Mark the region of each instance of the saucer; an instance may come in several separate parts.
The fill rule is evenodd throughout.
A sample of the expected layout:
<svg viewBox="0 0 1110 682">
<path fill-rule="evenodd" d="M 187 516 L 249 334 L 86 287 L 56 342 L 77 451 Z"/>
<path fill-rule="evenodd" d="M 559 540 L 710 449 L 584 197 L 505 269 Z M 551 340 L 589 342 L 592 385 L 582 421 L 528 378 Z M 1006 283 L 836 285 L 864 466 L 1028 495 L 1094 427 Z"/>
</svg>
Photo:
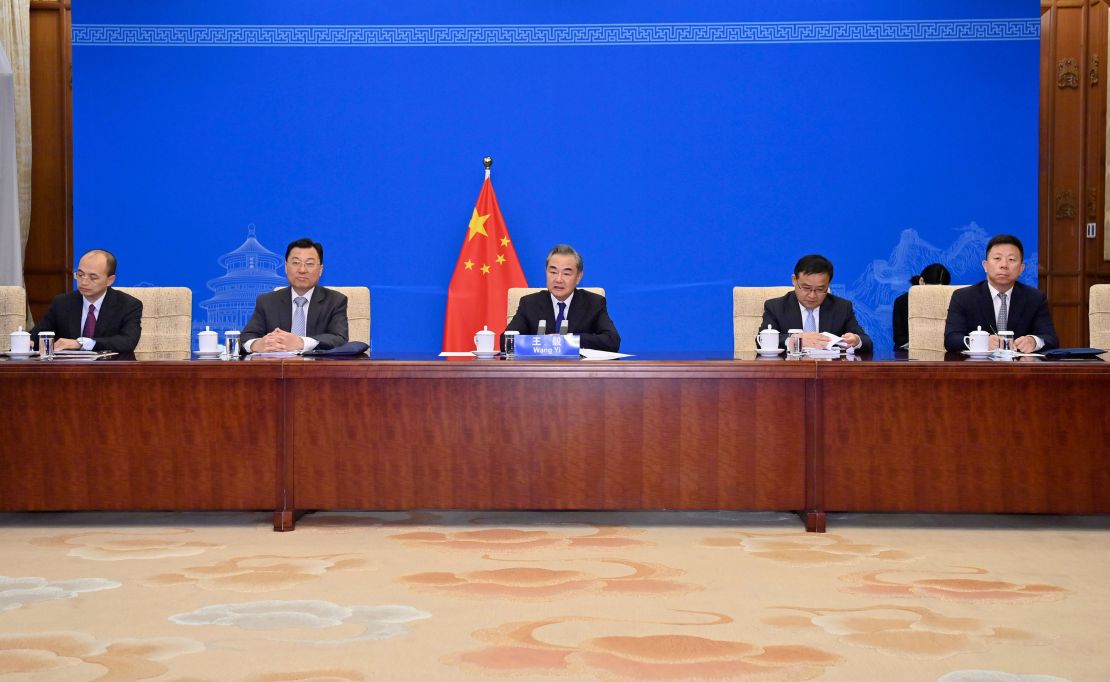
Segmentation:
<svg viewBox="0 0 1110 682">
<path fill-rule="evenodd" d="M 499 357 L 500 353 L 497 351 L 484 352 L 480 351 L 471 351 L 476 357 L 484 359 L 491 359 Z"/>
<path fill-rule="evenodd" d="M 971 357 L 987 357 L 991 356 L 994 352 L 993 350 L 979 351 L 963 350 L 961 354 L 967 355 Z"/>
<path fill-rule="evenodd" d="M 214 351 L 194 351 L 193 353 L 197 358 L 202 359 L 217 359 L 223 354 L 224 350 L 218 350 Z"/>
<path fill-rule="evenodd" d="M 38 356 L 38 351 L 18 352 L 9 351 L 5 352 L 0 352 L 0 355 L 3 355 L 14 358 L 25 358 L 29 357 Z"/>
<path fill-rule="evenodd" d="M 776 356 L 782 353 L 784 349 L 777 348 L 771 349 L 763 349 L 757 348 L 756 351 L 758 355 L 765 356 Z"/>
</svg>

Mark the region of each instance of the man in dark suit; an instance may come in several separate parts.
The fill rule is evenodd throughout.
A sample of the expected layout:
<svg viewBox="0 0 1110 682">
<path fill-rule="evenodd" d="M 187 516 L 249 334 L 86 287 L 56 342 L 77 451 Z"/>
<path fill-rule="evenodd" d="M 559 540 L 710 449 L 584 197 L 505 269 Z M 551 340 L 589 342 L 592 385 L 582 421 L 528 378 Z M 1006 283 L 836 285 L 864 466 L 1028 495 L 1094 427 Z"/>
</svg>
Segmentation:
<svg viewBox="0 0 1110 682">
<path fill-rule="evenodd" d="M 581 256 L 570 246 L 561 244 L 554 247 L 548 255 L 546 262 L 546 276 L 547 290 L 522 297 L 515 315 L 508 325 L 505 331 L 517 331 L 523 334 L 536 334 L 539 320 L 546 320 L 546 328 L 549 333 L 557 333 L 563 320 L 568 321 L 568 332 L 580 336 L 580 347 L 613 352 L 619 351 L 620 337 L 608 314 L 605 297 L 577 288 L 583 274 L 583 262 Z"/>
<path fill-rule="evenodd" d="M 945 347 L 948 352 L 965 351 L 964 336 L 978 328 L 991 332 L 988 349 L 998 348 L 998 331 L 1013 331 L 1015 337 L 1014 346 L 1017 351 L 1026 353 L 1057 348 L 1059 343 L 1045 297 L 1038 289 L 1017 282 L 1024 269 L 1022 242 L 1015 236 L 1003 234 L 994 237 L 988 242 L 985 261 L 981 262 L 988 278 L 975 285 L 957 290 L 953 293 L 947 314 L 945 330 Z"/>
<path fill-rule="evenodd" d="M 54 350 L 89 350 L 125 353 L 133 352 L 141 337 L 142 302 L 134 297 L 111 288 L 116 278 L 116 259 L 109 251 L 96 249 L 83 254 L 74 275 L 78 290 L 55 297 L 46 314 L 31 330 L 32 342 L 37 344 L 39 332 L 52 330 L 55 334 Z"/>
<path fill-rule="evenodd" d="M 344 294 L 318 285 L 323 269 L 323 246 L 309 239 L 303 238 L 288 244 L 285 256 L 285 269 L 290 286 L 258 296 L 254 312 L 241 334 L 244 352 L 276 352 L 309 351 L 315 349 L 327 350 L 345 344 L 348 340 L 347 299 Z"/>
<path fill-rule="evenodd" d="M 830 340 L 821 332 L 828 332 L 841 337 L 847 346 L 861 352 L 872 352 L 873 346 L 872 341 L 857 322 L 851 302 L 830 294 L 829 289 L 833 274 L 833 264 L 821 255 L 806 255 L 796 263 L 792 280 L 795 290 L 781 297 L 766 301 L 760 329 L 765 329 L 770 325 L 780 332 L 780 346 L 785 345 L 788 329 L 803 329 L 802 339 L 804 348 L 825 348 Z"/>
</svg>

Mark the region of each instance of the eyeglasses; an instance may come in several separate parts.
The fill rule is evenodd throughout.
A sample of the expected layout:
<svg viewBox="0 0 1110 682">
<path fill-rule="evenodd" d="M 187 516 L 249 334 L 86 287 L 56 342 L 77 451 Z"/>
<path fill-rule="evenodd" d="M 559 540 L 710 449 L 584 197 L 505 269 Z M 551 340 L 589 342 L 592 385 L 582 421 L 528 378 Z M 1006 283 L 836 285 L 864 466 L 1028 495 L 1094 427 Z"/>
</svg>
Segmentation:
<svg viewBox="0 0 1110 682">
<path fill-rule="evenodd" d="M 828 291 L 828 287 L 820 287 L 814 288 L 804 285 L 798 286 L 802 292 L 807 295 L 825 295 Z"/>
<path fill-rule="evenodd" d="M 318 263 L 312 260 L 306 261 L 302 261 L 298 259 L 292 259 L 287 262 L 289 266 L 295 269 L 299 269 L 303 266 L 306 270 L 313 270 L 317 267 Z"/>
<path fill-rule="evenodd" d="M 85 273 L 83 270 L 77 270 L 72 273 L 74 281 L 87 281 L 90 283 L 95 284 L 100 281 L 101 275 Z"/>
</svg>

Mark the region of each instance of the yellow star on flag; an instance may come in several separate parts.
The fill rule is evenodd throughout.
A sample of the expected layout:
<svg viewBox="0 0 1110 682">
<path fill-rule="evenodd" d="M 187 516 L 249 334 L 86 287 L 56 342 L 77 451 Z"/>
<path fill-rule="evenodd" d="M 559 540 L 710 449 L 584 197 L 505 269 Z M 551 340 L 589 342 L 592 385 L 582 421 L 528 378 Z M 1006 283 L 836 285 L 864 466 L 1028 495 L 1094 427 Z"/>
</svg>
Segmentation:
<svg viewBox="0 0 1110 682">
<path fill-rule="evenodd" d="M 496 260 L 499 265 L 505 263 L 506 259 L 504 255 L 499 253 Z"/>
<path fill-rule="evenodd" d="M 482 274 L 485 275 L 489 274 L 491 267 L 487 264 L 483 264 L 483 265 L 481 269 Z"/>
<path fill-rule="evenodd" d="M 466 270 L 472 270 L 474 264 L 472 260 L 468 259 L 464 264 Z"/>
<path fill-rule="evenodd" d="M 500 238 L 500 243 L 502 247 L 507 247 L 510 242 L 510 241 L 507 237 L 508 236 Z"/>
<path fill-rule="evenodd" d="M 469 225 L 468 242 L 476 234 L 481 234 L 488 237 L 488 235 L 484 226 L 491 215 L 479 216 L 477 209 L 475 207 Z"/>
</svg>

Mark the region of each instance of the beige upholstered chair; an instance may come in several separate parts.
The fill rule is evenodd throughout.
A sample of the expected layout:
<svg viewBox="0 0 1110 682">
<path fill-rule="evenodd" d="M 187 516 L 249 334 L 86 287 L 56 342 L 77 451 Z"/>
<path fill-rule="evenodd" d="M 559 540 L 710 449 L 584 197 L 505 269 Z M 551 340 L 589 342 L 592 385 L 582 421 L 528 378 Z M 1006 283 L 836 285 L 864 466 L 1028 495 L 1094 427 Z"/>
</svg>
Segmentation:
<svg viewBox="0 0 1110 682">
<path fill-rule="evenodd" d="M 8 349 L 10 341 L 10 334 L 15 331 L 18 327 L 26 325 L 26 293 L 22 287 L 10 286 L 0 286 L 0 348 Z"/>
<path fill-rule="evenodd" d="M 1090 346 L 1110 351 L 1110 284 L 1097 284 L 1090 287 L 1089 296 L 1089 322 Z"/>
<path fill-rule="evenodd" d="M 509 288 L 507 296 L 507 309 L 506 324 L 511 321 L 519 306 L 520 299 L 524 296 L 544 290 L 544 288 Z M 604 288 L 596 287 L 581 287 L 585 290 L 605 297 L 605 292 Z M 557 330 L 548 330 L 552 332 Z"/>
<path fill-rule="evenodd" d="M 352 287 L 324 285 L 328 288 L 343 294 L 348 298 L 347 316 L 348 320 L 348 341 L 361 341 L 370 346 L 370 293 L 368 287 Z M 275 287 L 273 291 L 277 291 L 286 287 Z"/>
<path fill-rule="evenodd" d="M 356 286 L 327 286 L 332 289 L 347 296 L 348 300 L 347 314 L 349 329 L 349 341 L 362 341 L 370 346 L 370 293 L 368 287 Z"/>
<path fill-rule="evenodd" d="M 143 303 L 142 332 L 139 343 L 135 351 L 136 355 L 144 354 L 189 353 L 191 349 L 192 293 L 190 289 L 185 287 L 120 287 L 116 289 L 137 298 Z"/>
<path fill-rule="evenodd" d="M 734 352 L 754 352 L 756 348 L 756 338 L 762 319 L 765 302 L 770 299 L 780 297 L 793 290 L 793 286 L 771 286 L 767 287 L 733 287 L 733 308 Z M 784 332 L 788 330 L 778 330 Z"/>
<path fill-rule="evenodd" d="M 968 285 L 941 285 L 920 285 L 910 287 L 908 300 L 909 352 L 913 355 L 920 353 L 945 353 L 944 332 L 949 304 L 953 292 Z"/>
</svg>

